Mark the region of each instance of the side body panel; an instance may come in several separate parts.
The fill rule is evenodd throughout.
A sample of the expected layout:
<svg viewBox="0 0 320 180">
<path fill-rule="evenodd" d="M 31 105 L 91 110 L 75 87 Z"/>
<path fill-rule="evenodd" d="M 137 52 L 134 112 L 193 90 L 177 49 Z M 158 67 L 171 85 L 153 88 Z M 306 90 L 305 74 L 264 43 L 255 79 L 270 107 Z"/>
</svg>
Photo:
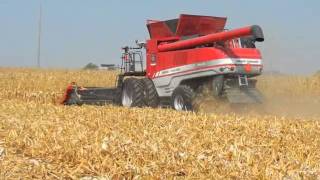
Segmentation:
<svg viewBox="0 0 320 180">
<path fill-rule="evenodd" d="M 159 95 L 161 97 L 171 96 L 174 89 L 184 80 L 212 76 L 219 74 L 246 74 L 252 76 L 261 75 L 262 67 L 260 51 L 252 48 L 236 48 L 230 49 L 209 47 L 165 52 L 157 52 L 157 45 L 156 41 L 148 41 L 147 52 L 147 74 L 148 78 L 152 79 Z"/>
</svg>

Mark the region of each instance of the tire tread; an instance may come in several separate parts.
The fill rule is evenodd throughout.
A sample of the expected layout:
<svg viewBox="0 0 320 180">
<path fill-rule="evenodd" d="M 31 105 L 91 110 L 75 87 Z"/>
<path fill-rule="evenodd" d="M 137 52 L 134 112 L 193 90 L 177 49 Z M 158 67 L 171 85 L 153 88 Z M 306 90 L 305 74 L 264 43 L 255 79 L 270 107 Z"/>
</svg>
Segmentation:
<svg viewBox="0 0 320 180">
<path fill-rule="evenodd" d="M 144 100 L 146 105 L 153 108 L 157 107 L 159 104 L 159 97 L 155 87 L 152 81 L 153 80 L 151 80 L 147 78 L 144 78 L 140 80 L 144 83 L 143 84 L 145 92 L 145 98 Z"/>
</svg>

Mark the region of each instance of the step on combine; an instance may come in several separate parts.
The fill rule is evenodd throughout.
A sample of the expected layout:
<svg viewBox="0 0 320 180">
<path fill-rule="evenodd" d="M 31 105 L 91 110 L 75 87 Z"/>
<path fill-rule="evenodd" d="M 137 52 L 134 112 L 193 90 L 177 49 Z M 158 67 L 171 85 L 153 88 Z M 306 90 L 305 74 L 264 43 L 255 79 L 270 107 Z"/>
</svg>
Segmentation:
<svg viewBox="0 0 320 180">
<path fill-rule="evenodd" d="M 190 15 L 182 14 L 180 18 L 163 21 L 151 20 L 147 20 L 147 27 L 151 38 L 145 42 L 140 42 L 136 41 L 137 47 L 129 47 L 127 46 L 123 48 L 121 70 L 116 81 L 116 86 L 113 88 L 91 87 L 82 87 L 73 82 L 68 86 L 62 103 L 66 105 L 97 104 L 102 104 L 111 103 L 127 107 L 157 107 L 163 105 L 169 105 L 178 110 L 184 110 L 189 111 L 194 109 L 193 102 L 204 85 L 209 86 L 212 96 L 219 99 L 226 99 L 231 103 L 239 104 L 256 103 L 262 103 L 262 98 L 261 93 L 255 88 L 256 81 L 253 77 L 260 75 L 263 69 L 262 60 L 260 52 L 255 46 L 256 42 L 263 42 L 264 38 L 263 31 L 259 26 L 255 25 L 232 30 L 225 29 L 225 26 L 227 18 L 206 16 Z"/>
</svg>

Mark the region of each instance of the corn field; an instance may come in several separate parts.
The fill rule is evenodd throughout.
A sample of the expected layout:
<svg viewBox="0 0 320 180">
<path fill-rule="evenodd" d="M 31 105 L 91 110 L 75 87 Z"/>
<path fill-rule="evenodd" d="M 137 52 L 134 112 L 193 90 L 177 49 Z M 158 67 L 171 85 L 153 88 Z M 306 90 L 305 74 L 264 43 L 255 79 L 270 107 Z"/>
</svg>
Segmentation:
<svg viewBox="0 0 320 180">
<path fill-rule="evenodd" d="M 103 106 L 62 106 L 58 104 L 67 84 L 73 81 L 85 86 L 99 86 L 114 87 L 116 72 L 101 71 L 17 69 L 1 68 L 0 76 L 0 179 L 80 179 L 84 180 L 103 179 L 247 179 L 320 179 L 320 75 L 304 77 L 300 76 L 263 76 L 258 78 L 258 87 L 266 98 L 266 103 L 260 107 L 250 107 L 239 112 L 226 104 L 220 105 L 205 97 L 197 112 L 178 112 L 168 108 L 125 108 L 111 105 Z"/>
</svg>

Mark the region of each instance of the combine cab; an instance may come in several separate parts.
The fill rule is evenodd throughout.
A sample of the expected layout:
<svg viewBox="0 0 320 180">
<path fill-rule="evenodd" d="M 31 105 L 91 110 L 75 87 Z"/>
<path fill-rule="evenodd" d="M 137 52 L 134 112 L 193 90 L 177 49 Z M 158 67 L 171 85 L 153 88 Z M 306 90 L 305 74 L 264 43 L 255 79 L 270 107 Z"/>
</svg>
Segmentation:
<svg viewBox="0 0 320 180">
<path fill-rule="evenodd" d="M 256 80 L 251 78 L 261 74 L 263 69 L 260 51 L 255 47 L 255 43 L 264 41 L 262 29 L 257 25 L 231 30 L 225 30 L 226 18 L 218 17 L 187 15 L 181 15 L 179 19 L 175 19 L 164 21 L 148 20 L 147 27 L 151 38 L 145 43 L 137 42 L 137 47 L 124 47 L 122 57 L 121 73 L 118 75 L 116 87 L 112 89 L 93 87 L 79 87 L 74 83 L 69 85 L 66 91 L 64 99 L 62 103 L 66 105 L 79 104 L 100 104 L 113 103 L 128 107 L 141 107 L 145 106 L 156 107 L 160 105 L 168 103 L 176 110 L 193 110 L 193 101 L 197 94 L 204 85 L 209 85 L 213 96 L 220 99 L 226 99 L 231 103 L 258 103 L 262 102 L 262 97 L 258 90 L 255 88 Z M 144 52 L 146 55 L 146 61 L 143 60 Z"/>
</svg>

